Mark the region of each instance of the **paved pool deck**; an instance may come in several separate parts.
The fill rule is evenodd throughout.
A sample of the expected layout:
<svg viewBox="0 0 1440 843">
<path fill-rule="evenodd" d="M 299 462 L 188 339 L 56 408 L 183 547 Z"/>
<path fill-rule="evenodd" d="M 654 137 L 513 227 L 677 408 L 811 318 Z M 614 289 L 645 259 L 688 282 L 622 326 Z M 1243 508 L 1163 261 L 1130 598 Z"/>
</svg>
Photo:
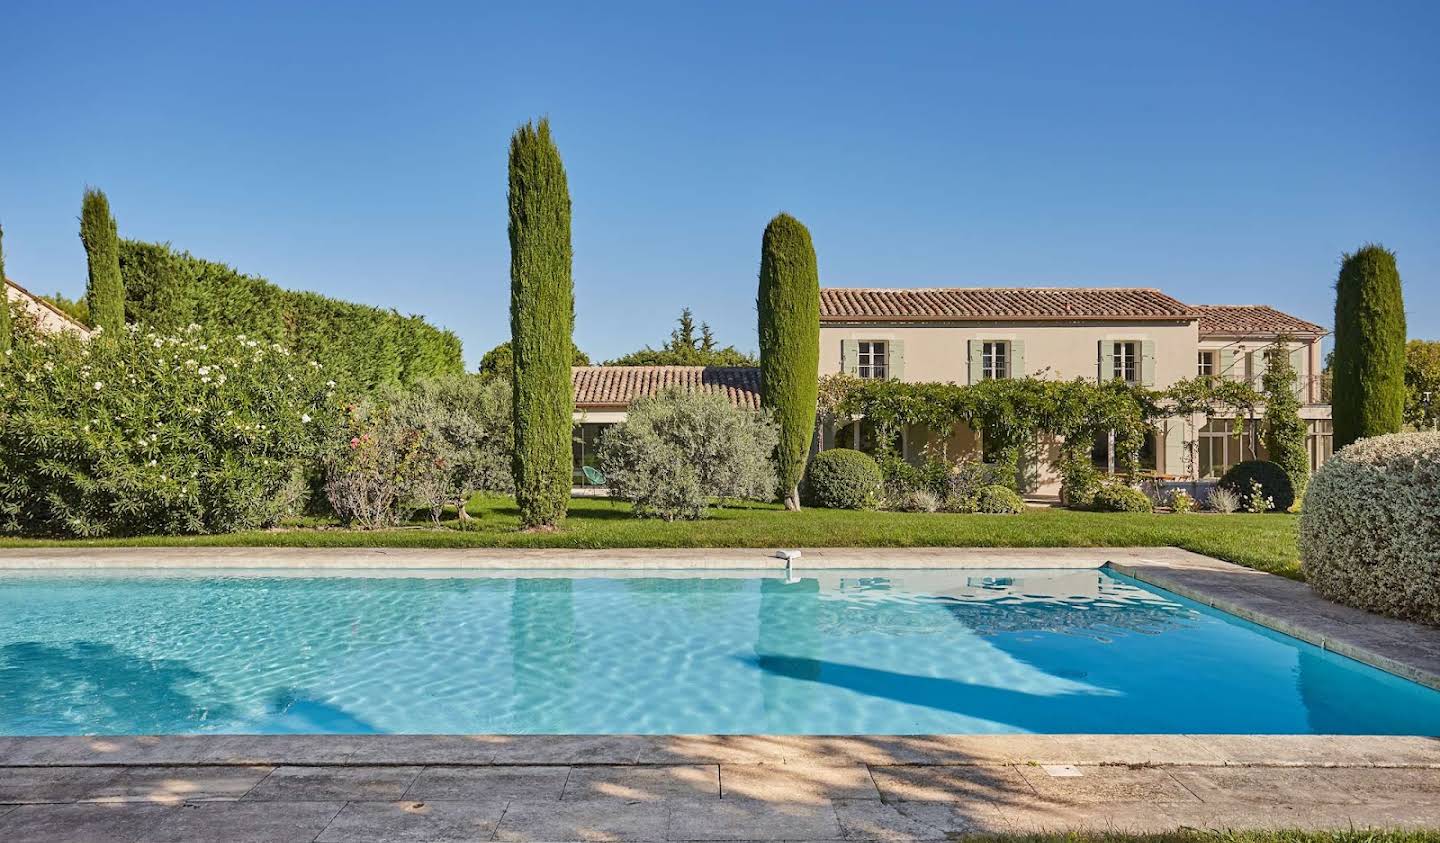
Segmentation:
<svg viewBox="0 0 1440 843">
<path fill-rule="evenodd" d="M 1156 832 L 1181 828 L 1440 828 L 1440 740 L 1431 737 L 1188 735 L 822 736 L 303 736 L 0 737 L 0 841 L 80 841 L 699 840 L 946 840 L 967 834 L 1072 829 Z M 1440 632 L 1339 606 L 1314 596 L 1305 585 L 1172 548 L 1122 549 L 806 549 L 799 568 L 1097 568 L 1111 569 L 1440 689 Z M 782 564 L 762 551 L 709 550 L 579 551 L 60 548 L 0 551 L 0 573 L 96 569 L 162 572 L 182 568 L 403 571 L 603 568 L 614 570 L 779 570 Z"/>
</svg>

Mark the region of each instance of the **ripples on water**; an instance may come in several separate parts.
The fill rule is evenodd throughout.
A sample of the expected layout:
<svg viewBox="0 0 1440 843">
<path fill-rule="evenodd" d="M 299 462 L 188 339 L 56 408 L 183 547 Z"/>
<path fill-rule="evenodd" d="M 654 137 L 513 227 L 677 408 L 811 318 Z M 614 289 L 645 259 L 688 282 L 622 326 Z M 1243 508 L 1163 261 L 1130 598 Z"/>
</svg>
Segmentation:
<svg viewBox="0 0 1440 843">
<path fill-rule="evenodd" d="M 554 577 L 542 575 L 140 576 L 0 576 L 0 734 L 249 732 L 534 733 L 670 733 L 1263 732 L 1440 733 L 1440 694 L 1099 571 L 832 571 L 792 584 L 751 575 Z"/>
</svg>

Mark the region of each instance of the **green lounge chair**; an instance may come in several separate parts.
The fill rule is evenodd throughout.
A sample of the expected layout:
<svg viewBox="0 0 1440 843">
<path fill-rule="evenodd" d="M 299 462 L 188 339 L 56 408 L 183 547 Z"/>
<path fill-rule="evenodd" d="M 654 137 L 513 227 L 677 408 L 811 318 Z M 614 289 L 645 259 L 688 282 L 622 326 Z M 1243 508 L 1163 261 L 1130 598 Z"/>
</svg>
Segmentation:
<svg viewBox="0 0 1440 843">
<path fill-rule="evenodd" d="M 606 483 L 605 475 L 596 468 L 587 465 L 582 467 L 582 472 L 587 482 L 593 486 L 604 486 Z"/>
</svg>

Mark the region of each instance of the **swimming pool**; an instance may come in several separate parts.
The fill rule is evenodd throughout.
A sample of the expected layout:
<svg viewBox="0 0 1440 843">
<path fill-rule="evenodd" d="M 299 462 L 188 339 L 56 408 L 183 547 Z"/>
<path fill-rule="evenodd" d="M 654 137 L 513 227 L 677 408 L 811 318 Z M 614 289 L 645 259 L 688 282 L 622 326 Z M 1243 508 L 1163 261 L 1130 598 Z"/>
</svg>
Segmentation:
<svg viewBox="0 0 1440 843">
<path fill-rule="evenodd" d="M 757 572 L 670 574 L 505 572 L 476 575 L 453 572 L 0 574 L 0 734 L 303 733 L 765 733 L 780 734 L 1059 733 L 1329 733 L 1440 734 L 1440 693 L 1103 570 L 945 571 L 828 571 L 793 582 Z"/>
</svg>

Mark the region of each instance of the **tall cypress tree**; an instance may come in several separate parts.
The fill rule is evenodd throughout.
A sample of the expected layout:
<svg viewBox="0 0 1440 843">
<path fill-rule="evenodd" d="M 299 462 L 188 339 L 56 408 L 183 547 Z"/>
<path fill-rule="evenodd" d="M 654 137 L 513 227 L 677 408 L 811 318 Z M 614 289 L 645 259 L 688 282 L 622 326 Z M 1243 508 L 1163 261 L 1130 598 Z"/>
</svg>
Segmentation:
<svg viewBox="0 0 1440 843">
<path fill-rule="evenodd" d="M 5 279 L 3 245 L 3 227 L 0 227 L 0 356 L 11 348 L 13 330 L 10 310 L 8 289 L 5 285 Z"/>
<path fill-rule="evenodd" d="M 1394 253 L 1378 245 L 1369 243 L 1356 252 L 1344 256 L 1336 285 L 1335 342 L 1333 361 L 1332 409 L 1335 449 L 1341 448 L 1359 439 L 1399 431 L 1403 422 L 1405 394 L 1404 374 L 1405 364 L 1406 324 L 1401 283 Z"/>
<path fill-rule="evenodd" d="M 777 452 L 780 494 L 788 510 L 800 510 L 798 487 L 805 468 L 816 425 L 819 357 L 819 281 L 816 255 L 809 230 L 795 218 L 782 212 L 769 222 L 763 236 L 757 301 L 762 405 L 772 410 L 781 429 Z"/>
<path fill-rule="evenodd" d="M 119 246 L 116 222 L 111 214 L 107 197 L 99 189 L 87 188 L 83 196 L 80 236 L 87 253 L 88 277 L 86 296 L 91 327 L 103 329 L 104 333 L 117 334 L 125 327 L 125 296 L 119 262 Z"/>
<path fill-rule="evenodd" d="M 528 528 L 555 528 L 566 515 L 572 479 L 571 450 L 573 401 L 571 363 L 574 304 L 572 277 L 571 206 L 565 170 L 546 119 L 535 125 L 528 122 L 513 134 L 509 154 L 509 236 L 511 251 L 511 316 L 513 368 L 515 448 L 512 468 L 522 523 Z"/>
<path fill-rule="evenodd" d="M 1265 397 L 1265 413 L 1262 430 L 1264 443 L 1270 460 L 1281 467 L 1290 479 L 1296 503 L 1301 503 L 1309 478 L 1309 459 L 1306 424 L 1299 416 L 1300 402 L 1296 393 L 1297 373 L 1291 362 L 1289 351 L 1290 338 L 1281 336 L 1266 352 L 1266 370 L 1262 377 L 1262 384 Z"/>
</svg>

